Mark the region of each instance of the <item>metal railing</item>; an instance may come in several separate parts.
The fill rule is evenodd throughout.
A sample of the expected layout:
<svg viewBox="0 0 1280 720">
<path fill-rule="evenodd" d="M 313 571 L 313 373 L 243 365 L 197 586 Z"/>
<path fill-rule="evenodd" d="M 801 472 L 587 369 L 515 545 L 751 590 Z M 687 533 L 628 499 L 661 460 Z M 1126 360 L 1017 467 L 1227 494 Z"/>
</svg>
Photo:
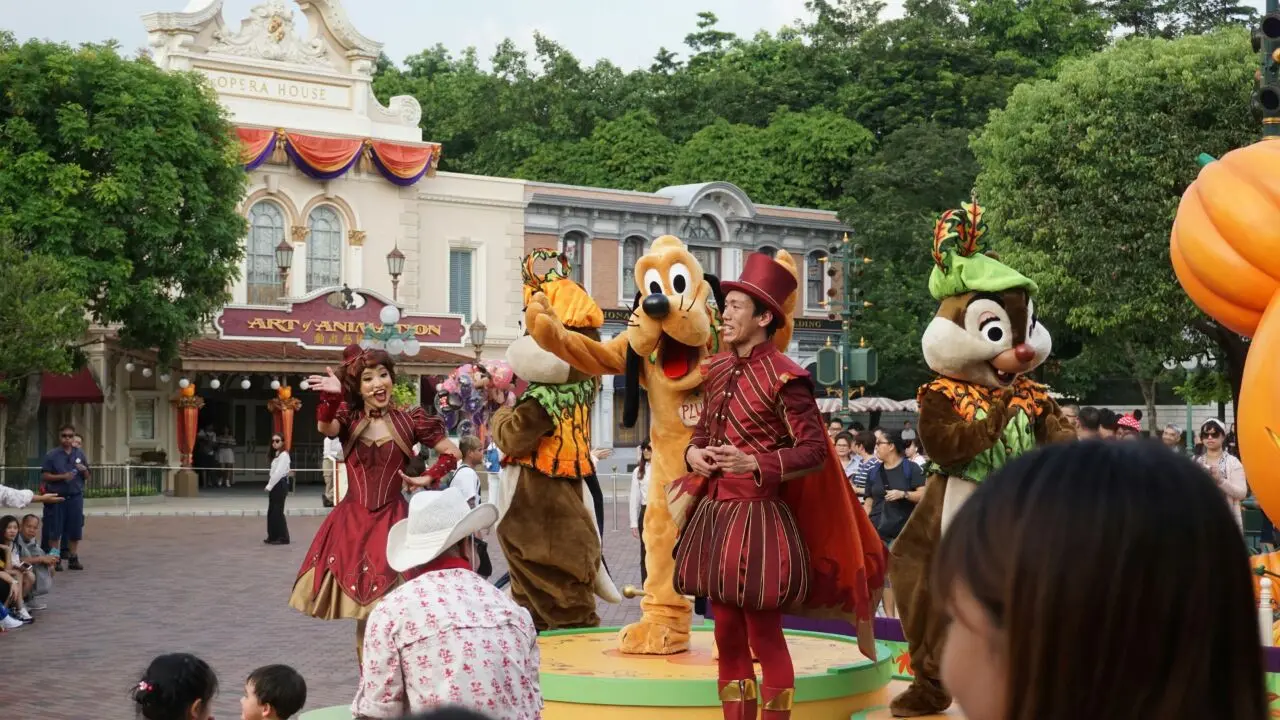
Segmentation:
<svg viewBox="0 0 1280 720">
<path fill-rule="evenodd" d="M 201 469 L 164 465 L 124 464 L 91 466 L 89 479 L 85 482 L 84 495 L 86 499 L 120 499 L 124 500 L 126 516 L 134 498 L 164 496 L 168 491 L 168 480 L 181 470 L 192 470 L 200 474 Z M 608 473 L 598 475 L 604 502 L 604 523 L 606 531 L 627 530 L 630 526 L 629 511 L 630 473 Z M 6 467 L 0 465 L 0 484 L 14 489 L 40 492 L 43 483 L 41 468 L 32 466 Z M 301 485 L 323 487 L 323 470 L 316 466 L 293 469 L 294 491 Z M 269 468 L 238 468 L 233 469 L 242 484 L 246 474 L 253 478 L 252 483 L 268 481 Z M 481 473 L 481 496 L 488 500 L 487 473 Z M 218 468 L 209 469 L 211 479 L 218 477 Z"/>
</svg>

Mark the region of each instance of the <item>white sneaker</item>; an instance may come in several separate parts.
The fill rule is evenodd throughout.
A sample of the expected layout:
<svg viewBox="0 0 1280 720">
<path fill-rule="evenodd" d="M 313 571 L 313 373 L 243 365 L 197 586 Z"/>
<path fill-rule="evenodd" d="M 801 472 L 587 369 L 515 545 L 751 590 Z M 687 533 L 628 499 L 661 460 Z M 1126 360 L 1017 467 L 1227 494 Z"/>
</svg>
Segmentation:
<svg viewBox="0 0 1280 720">
<path fill-rule="evenodd" d="M 25 623 L 11 616 L 0 618 L 0 628 L 7 630 L 14 630 L 25 626 Z"/>
</svg>

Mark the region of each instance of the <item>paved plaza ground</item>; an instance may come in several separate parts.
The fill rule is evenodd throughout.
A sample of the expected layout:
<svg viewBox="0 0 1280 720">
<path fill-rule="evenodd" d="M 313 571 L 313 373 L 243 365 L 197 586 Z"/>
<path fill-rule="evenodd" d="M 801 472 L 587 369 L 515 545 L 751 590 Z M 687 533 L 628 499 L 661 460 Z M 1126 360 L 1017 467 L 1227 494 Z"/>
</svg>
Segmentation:
<svg viewBox="0 0 1280 720">
<path fill-rule="evenodd" d="M 181 516 L 90 516 L 81 554 L 87 571 L 58 573 L 49 605 L 33 625 L 0 635 L 5 680 L 0 685 L 0 717 L 27 720 L 80 720 L 133 717 L 128 692 L 152 657 L 165 652 L 188 651 L 205 658 L 220 676 L 221 691 L 214 705 L 216 719 L 238 718 L 243 678 L 256 666 L 285 662 L 302 672 L 308 684 L 308 709 L 350 703 L 357 678 L 353 621 L 327 622 L 306 618 L 286 605 L 298 566 L 323 518 L 312 515 L 289 517 L 292 545 L 283 547 L 264 546 L 265 518 L 238 515 L 230 503 L 215 516 L 192 516 L 189 500 Z M 617 585 L 639 584 L 638 543 L 626 528 L 625 499 L 616 517 L 619 530 L 613 530 L 613 507 L 606 506 L 606 558 Z M 616 606 L 600 604 L 603 625 L 621 625 L 639 617 L 638 598 Z M 497 578 L 506 569 L 495 542 L 491 546 Z"/>
</svg>

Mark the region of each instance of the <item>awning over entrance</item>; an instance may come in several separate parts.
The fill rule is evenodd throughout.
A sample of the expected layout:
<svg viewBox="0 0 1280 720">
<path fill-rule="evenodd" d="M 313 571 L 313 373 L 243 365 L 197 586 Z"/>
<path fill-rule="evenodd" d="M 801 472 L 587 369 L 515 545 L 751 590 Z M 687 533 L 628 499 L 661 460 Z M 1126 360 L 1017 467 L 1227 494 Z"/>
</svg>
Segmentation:
<svg viewBox="0 0 1280 720">
<path fill-rule="evenodd" d="M 205 338 L 190 342 L 181 349 L 180 354 L 182 369 L 191 372 L 276 372 L 285 373 L 323 372 L 326 367 L 337 367 L 342 361 L 342 353 L 338 350 L 309 349 L 288 341 L 257 341 Z M 422 347 L 416 356 L 396 358 L 397 372 L 413 374 L 446 374 L 459 365 L 473 361 L 474 358 L 430 347 Z"/>
<path fill-rule="evenodd" d="M 88 368 L 84 368 L 71 374 L 57 374 L 46 372 L 42 373 L 42 383 L 41 404 L 101 404 L 104 400 L 102 390 Z M 0 395 L 0 404 L 6 403 L 6 399 Z"/>
</svg>

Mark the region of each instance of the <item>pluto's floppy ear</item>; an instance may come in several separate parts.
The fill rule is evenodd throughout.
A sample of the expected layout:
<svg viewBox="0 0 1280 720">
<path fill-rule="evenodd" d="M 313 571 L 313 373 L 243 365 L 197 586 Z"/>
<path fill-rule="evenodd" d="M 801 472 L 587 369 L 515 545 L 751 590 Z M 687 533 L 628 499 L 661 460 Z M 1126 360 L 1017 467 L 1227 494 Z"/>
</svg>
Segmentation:
<svg viewBox="0 0 1280 720">
<path fill-rule="evenodd" d="M 712 295 L 718 311 L 723 314 L 725 306 L 725 296 L 722 290 L 719 279 L 714 275 L 705 274 L 704 278 L 711 287 Z"/>
<path fill-rule="evenodd" d="M 628 343 L 625 359 L 624 384 L 624 404 L 622 422 L 622 427 L 633 428 L 638 419 L 640 396 L 640 375 L 642 371 L 641 358 Z M 635 312 L 639 307 L 643 293 L 637 291 L 633 302 L 632 311 Z"/>
</svg>

